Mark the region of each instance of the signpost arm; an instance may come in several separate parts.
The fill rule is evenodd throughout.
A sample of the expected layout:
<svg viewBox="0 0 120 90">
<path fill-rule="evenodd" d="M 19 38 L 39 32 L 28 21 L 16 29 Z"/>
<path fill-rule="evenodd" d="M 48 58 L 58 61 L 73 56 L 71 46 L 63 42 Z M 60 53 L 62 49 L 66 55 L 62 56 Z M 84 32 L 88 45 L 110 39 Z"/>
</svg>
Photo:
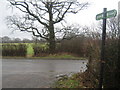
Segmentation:
<svg viewBox="0 0 120 90">
<path fill-rule="evenodd" d="M 100 90 L 102 90 L 103 80 L 104 64 L 105 62 L 105 45 L 106 31 L 106 18 L 107 14 L 106 11 L 107 13 L 107 8 L 104 8 L 103 11 L 103 25 L 102 30 L 103 28 L 102 34 L 102 38 L 101 51 L 101 56 L 100 60 L 101 58 L 100 67 L 100 71 L 99 82 L 99 86 Z"/>
</svg>

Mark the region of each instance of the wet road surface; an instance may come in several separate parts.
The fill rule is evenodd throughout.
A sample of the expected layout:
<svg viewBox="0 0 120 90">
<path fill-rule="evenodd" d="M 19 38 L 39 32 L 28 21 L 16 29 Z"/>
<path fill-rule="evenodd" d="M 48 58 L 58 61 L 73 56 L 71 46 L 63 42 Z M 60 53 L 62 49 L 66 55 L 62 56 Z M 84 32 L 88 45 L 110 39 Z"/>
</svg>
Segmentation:
<svg viewBox="0 0 120 90">
<path fill-rule="evenodd" d="M 67 74 L 72 72 L 73 73 L 81 72 L 86 70 L 86 66 L 87 60 L 40 60 L 34 59 L 36 60 L 30 59 L 3 59 L 2 62 L 2 88 L 46 88 L 51 86 L 56 79 L 56 76 L 60 74 Z"/>
</svg>

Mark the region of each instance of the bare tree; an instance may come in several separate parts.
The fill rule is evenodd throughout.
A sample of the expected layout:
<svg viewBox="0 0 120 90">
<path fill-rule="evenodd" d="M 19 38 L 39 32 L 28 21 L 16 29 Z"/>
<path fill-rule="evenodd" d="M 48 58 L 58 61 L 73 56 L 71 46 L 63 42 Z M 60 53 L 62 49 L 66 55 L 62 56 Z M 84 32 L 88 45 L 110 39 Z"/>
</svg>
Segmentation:
<svg viewBox="0 0 120 90">
<path fill-rule="evenodd" d="M 108 20 L 107 23 L 107 32 L 108 36 L 107 34 L 108 38 L 112 38 L 113 39 L 118 38 L 118 27 L 117 18 L 112 18 Z"/>
<path fill-rule="evenodd" d="M 60 42 L 66 39 L 69 40 L 73 38 L 77 37 L 81 34 L 82 28 L 79 24 L 71 24 L 73 25 L 69 25 L 63 26 L 64 27 L 60 28 L 61 27 L 55 28 L 55 31 L 56 41 Z"/>
<path fill-rule="evenodd" d="M 2 43 L 10 43 L 11 42 L 11 38 L 7 36 L 3 36 L 5 37 L 2 37 Z"/>
<path fill-rule="evenodd" d="M 13 38 L 12 42 L 16 43 L 20 43 L 21 41 L 21 39 L 19 38 Z"/>
<path fill-rule="evenodd" d="M 55 32 L 55 24 L 59 23 L 65 19 L 66 14 L 71 13 L 75 14 L 82 10 L 88 6 L 88 2 L 82 3 L 81 3 L 76 0 L 69 0 L 71 1 L 65 0 L 7 0 L 10 2 L 11 6 L 15 7 L 20 10 L 23 14 L 23 15 L 19 17 L 15 15 L 14 16 L 10 16 L 7 18 L 10 22 L 10 24 L 9 24 L 12 28 L 22 30 L 20 31 L 24 31 L 31 32 L 34 36 L 43 38 L 47 40 L 49 44 L 49 48 L 51 53 L 53 53 L 56 47 Z M 42 28 L 40 27 L 43 26 Z"/>
<path fill-rule="evenodd" d="M 118 27 L 117 18 L 111 18 L 107 20 L 106 28 L 107 38 L 109 38 L 113 39 L 118 38 Z M 104 23 L 100 22 L 99 23 L 98 30 L 100 30 L 101 33 L 102 30 L 102 24 Z"/>
<path fill-rule="evenodd" d="M 30 43 L 31 41 L 29 39 L 25 38 L 23 39 L 23 43 Z"/>
</svg>

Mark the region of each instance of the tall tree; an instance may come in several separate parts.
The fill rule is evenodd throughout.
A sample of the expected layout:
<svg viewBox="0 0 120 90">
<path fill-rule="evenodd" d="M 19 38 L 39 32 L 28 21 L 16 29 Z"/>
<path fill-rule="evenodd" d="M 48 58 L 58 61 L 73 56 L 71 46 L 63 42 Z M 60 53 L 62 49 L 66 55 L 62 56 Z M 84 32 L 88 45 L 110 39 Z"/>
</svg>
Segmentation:
<svg viewBox="0 0 120 90">
<path fill-rule="evenodd" d="M 79 12 L 79 11 L 84 9 L 84 8 L 88 6 L 88 2 L 82 3 L 81 3 L 76 0 L 44 0 L 7 0 L 10 2 L 11 6 L 15 7 L 20 10 L 23 14 L 19 17 L 15 15 L 13 16 L 9 16 L 8 19 L 10 22 L 11 27 L 15 29 L 20 29 L 18 30 L 24 31 L 31 32 L 34 36 L 43 38 L 47 40 L 49 44 L 49 48 L 51 53 L 53 53 L 56 47 L 55 27 L 55 24 L 59 23 L 65 19 L 66 14 L 71 13 L 75 14 Z M 43 28 L 40 27 L 43 26 Z"/>
</svg>

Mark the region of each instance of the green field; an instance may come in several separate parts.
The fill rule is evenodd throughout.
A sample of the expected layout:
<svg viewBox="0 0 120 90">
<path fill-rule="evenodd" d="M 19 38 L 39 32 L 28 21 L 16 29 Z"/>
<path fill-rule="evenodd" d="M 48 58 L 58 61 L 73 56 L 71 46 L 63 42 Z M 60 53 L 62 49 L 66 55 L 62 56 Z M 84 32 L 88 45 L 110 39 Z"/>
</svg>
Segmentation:
<svg viewBox="0 0 120 90">
<path fill-rule="evenodd" d="M 28 43 L 27 46 L 27 56 L 33 56 L 34 54 L 33 45 L 32 47 L 33 44 L 32 43 Z"/>
</svg>

